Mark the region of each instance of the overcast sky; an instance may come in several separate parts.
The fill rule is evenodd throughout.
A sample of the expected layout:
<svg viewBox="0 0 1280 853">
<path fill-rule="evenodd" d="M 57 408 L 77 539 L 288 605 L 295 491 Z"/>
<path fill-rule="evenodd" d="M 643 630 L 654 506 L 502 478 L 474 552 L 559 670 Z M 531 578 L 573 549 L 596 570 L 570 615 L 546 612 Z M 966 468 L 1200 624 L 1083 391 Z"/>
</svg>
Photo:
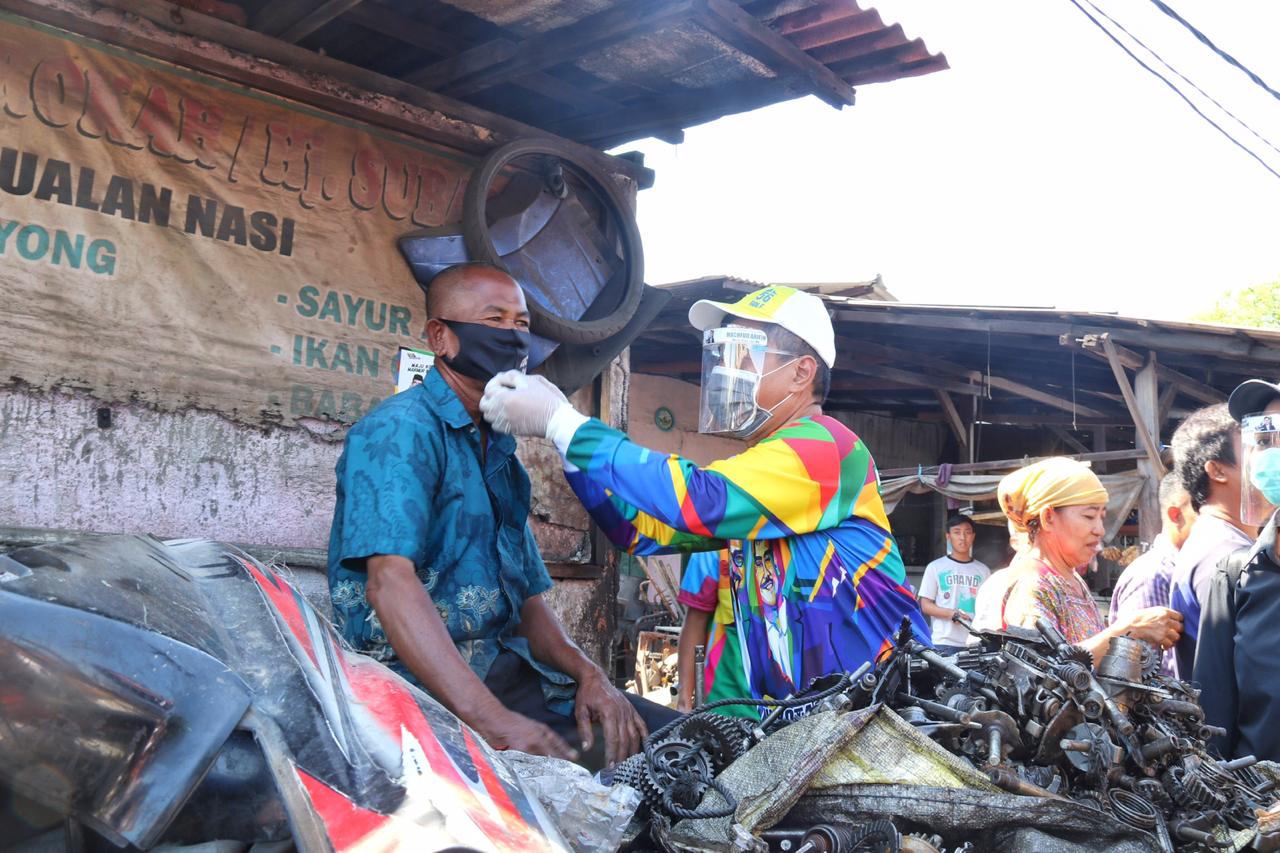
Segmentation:
<svg viewBox="0 0 1280 853">
<path fill-rule="evenodd" d="M 658 182 L 640 195 L 639 217 L 646 250 L 646 279 L 659 284 L 721 272 L 759 281 L 860 281 L 879 275 L 902 301 L 1050 306 L 1170 318 L 1188 317 L 1229 288 L 1280 278 L 1280 181 L 1199 118 L 1169 90 L 1120 51 L 1067 0 L 871 0 L 868 4 L 948 58 L 952 69 L 923 77 L 858 88 L 856 106 L 838 111 L 811 97 L 691 128 L 679 147 L 650 139 L 621 148 L 643 150 Z M 1280 146 L 1280 102 L 1222 61 L 1147 0 L 1092 0 L 1270 141 Z M 1280 4 L 1271 0 L 1167 0 L 1172 7 L 1274 87 L 1280 88 Z M 1262 153 L 1280 173 L 1280 154 L 1216 111 L 1218 122 Z"/>
</svg>

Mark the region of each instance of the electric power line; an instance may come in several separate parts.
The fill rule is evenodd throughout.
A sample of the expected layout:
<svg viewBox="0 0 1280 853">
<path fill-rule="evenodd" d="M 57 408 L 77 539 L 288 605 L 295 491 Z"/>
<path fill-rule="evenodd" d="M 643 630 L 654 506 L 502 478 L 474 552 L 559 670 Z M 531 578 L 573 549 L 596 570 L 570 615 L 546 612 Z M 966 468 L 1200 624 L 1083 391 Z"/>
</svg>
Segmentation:
<svg viewBox="0 0 1280 853">
<path fill-rule="evenodd" d="M 1260 141 L 1279 154 L 1280 148 L 1236 115 L 1193 81 L 1176 69 L 1157 52 L 1090 0 L 1084 0 L 1089 6 L 1146 51 L 1157 60 L 1166 68 L 1189 85 L 1202 96 Z"/>
<path fill-rule="evenodd" d="M 1077 0 L 1068 0 L 1099 29 L 1131 58 L 1174 92 L 1198 115 L 1239 148 L 1245 152 L 1276 178 L 1280 179 L 1280 174 L 1256 153 L 1242 143 L 1201 110 L 1175 85 L 1136 55 L 1095 17 Z"/>
<path fill-rule="evenodd" d="M 1190 31 L 1196 38 L 1212 50 L 1229 64 L 1243 72 L 1252 81 L 1276 98 L 1280 100 L 1280 92 L 1272 88 L 1257 75 L 1228 53 L 1220 48 L 1202 32 L 1181 16 L 1174 10 L 1161 0 L 1151 0 L 1156 7 Z"/>
</svg>

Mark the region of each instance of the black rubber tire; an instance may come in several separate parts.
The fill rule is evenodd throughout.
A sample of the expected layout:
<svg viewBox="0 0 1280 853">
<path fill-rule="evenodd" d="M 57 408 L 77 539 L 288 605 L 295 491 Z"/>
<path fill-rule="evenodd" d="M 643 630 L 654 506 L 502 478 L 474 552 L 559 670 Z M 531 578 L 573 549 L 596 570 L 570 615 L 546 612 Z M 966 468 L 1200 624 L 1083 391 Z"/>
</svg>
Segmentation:
<svg viewBox="0 0 1280 853">
<path fill-rule="evenodd" d="M 622 294 L 615 309 L 606 316 L 587 320 L 573 320 L 556 315 L 532 299 L 528 300 L 532 331 L 554 341 L 569 343 L 595 343 L 620 332 L 632 318 L 639 306 L 644 287 L 642 243 L 638 228 L 628 203 L 610 175 L 589 164 L 575 161 L 572 146 L 551 139 L 535 138 L 511 142 L 493 151 L 475 171 L 464 194 L 463 235 L 471 259 L 507 269 L 493 246 L 486 217 L 486 209 L 490 186 L 502 169 L 520 157 L 540 155 L 558 157 L 566 171 L 571 172 L 597 195 L 616 224 L 621 242 L 626 270 Z M 602 290 L 597 299 L 610 297 L 608 290 Z"/>
</svg>

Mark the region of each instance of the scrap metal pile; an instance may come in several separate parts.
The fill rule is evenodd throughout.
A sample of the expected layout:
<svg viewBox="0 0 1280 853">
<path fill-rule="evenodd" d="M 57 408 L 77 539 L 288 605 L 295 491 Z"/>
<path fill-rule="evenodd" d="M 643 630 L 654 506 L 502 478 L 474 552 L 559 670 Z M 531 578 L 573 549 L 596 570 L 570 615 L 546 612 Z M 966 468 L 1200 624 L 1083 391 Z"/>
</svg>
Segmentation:
<svg viewBox="0 0 1280 853">
<path fill-rule="evenodd" d="M 1276 780 L 1259 771 L 1252 757 L 1223 761 L 1210 754 L 1207 741 L 1221 731 L 1207 724 L 1194 686 L 1159 674 L 1159 653 L 1140 641 L 1117 637 L 1095 670 L 1090 653 L 1067 642 L 1043 619 L 1037 629 L 979 633 L 981 643 L 953 658 L 945 658 L 915 640 L 905 623 L 895 645 L 876 666 L 825 679 L 793 699 L 764 703 L 772 709 L 759 723 L 702 712 L 737 700 L 716 703 L 649 736 L 644 752 L 619 765 L 614 778 L 640 789 L 653 812 L 673 820 L 731 815 L 737 803 L 715 776 L 778 728 L 820 710 L 855 710 L 882 703 L 952 754 L 966 758 L 1002 790 L 1024 795 L 1069 800 L 1109 813 L 1123 823 L 1152 834 L 1163 851 L 1203 851 L 1232 848 L 1238 832 L 1256 827 L 1260 814 L 1280 803 Z M 847 850 L 941 849 L 941 839 L 927 845 L 909 836 L 867 847 L 865 835 L 889 838 L 886 828 L 868 826 L 815 828 L 780 847 L 766 835 L 774 849 Z M 1254 849 L 1276 849 L 1280 841 L 1268 832 L 1254 841 Z M 842 843 L 824 841 L 811 833 L 844 833 Z M 721 794 L 703 798 L 710 788 Z"/>
</svg>

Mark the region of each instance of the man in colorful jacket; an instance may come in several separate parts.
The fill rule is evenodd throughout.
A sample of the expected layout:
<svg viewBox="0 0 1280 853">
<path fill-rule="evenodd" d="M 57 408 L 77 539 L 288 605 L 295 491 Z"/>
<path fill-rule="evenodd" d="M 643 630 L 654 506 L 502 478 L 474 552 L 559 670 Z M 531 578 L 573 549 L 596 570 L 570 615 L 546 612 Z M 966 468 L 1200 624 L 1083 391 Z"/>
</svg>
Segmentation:
<svg viewBox="0 0 1280 853">
<path fill-rule="evenodd" d="M 700 432 L 738 437 L 750 446 L 742 454 L 704 466 L 638 446 L 622 433 L 577 412 L 550 382 L 510 371 L 489 381 L 480 411 L 498 432 L 551 438 L 563 457 L 569 481 L 590 513 L 616 546 L 636 555 L 728 549 L 730 584 L 745 682 L 754 698 L 783 698 L 804 689 L 814 677 L 856 669 L 885 650 L 905 615 L 911 619 L 918 639 L 928 645 L 930 632 L 907 584 L 903 564 L 882 503 L 874 461 L 866 445 L 842 423 L 822 413 L 836 356 L 833 326 L 820 299 L 781 285 L 755 291 L 734 304 L 700 301 L 690 309 L 690 322 L 704 334 Z"/>
</svg>

